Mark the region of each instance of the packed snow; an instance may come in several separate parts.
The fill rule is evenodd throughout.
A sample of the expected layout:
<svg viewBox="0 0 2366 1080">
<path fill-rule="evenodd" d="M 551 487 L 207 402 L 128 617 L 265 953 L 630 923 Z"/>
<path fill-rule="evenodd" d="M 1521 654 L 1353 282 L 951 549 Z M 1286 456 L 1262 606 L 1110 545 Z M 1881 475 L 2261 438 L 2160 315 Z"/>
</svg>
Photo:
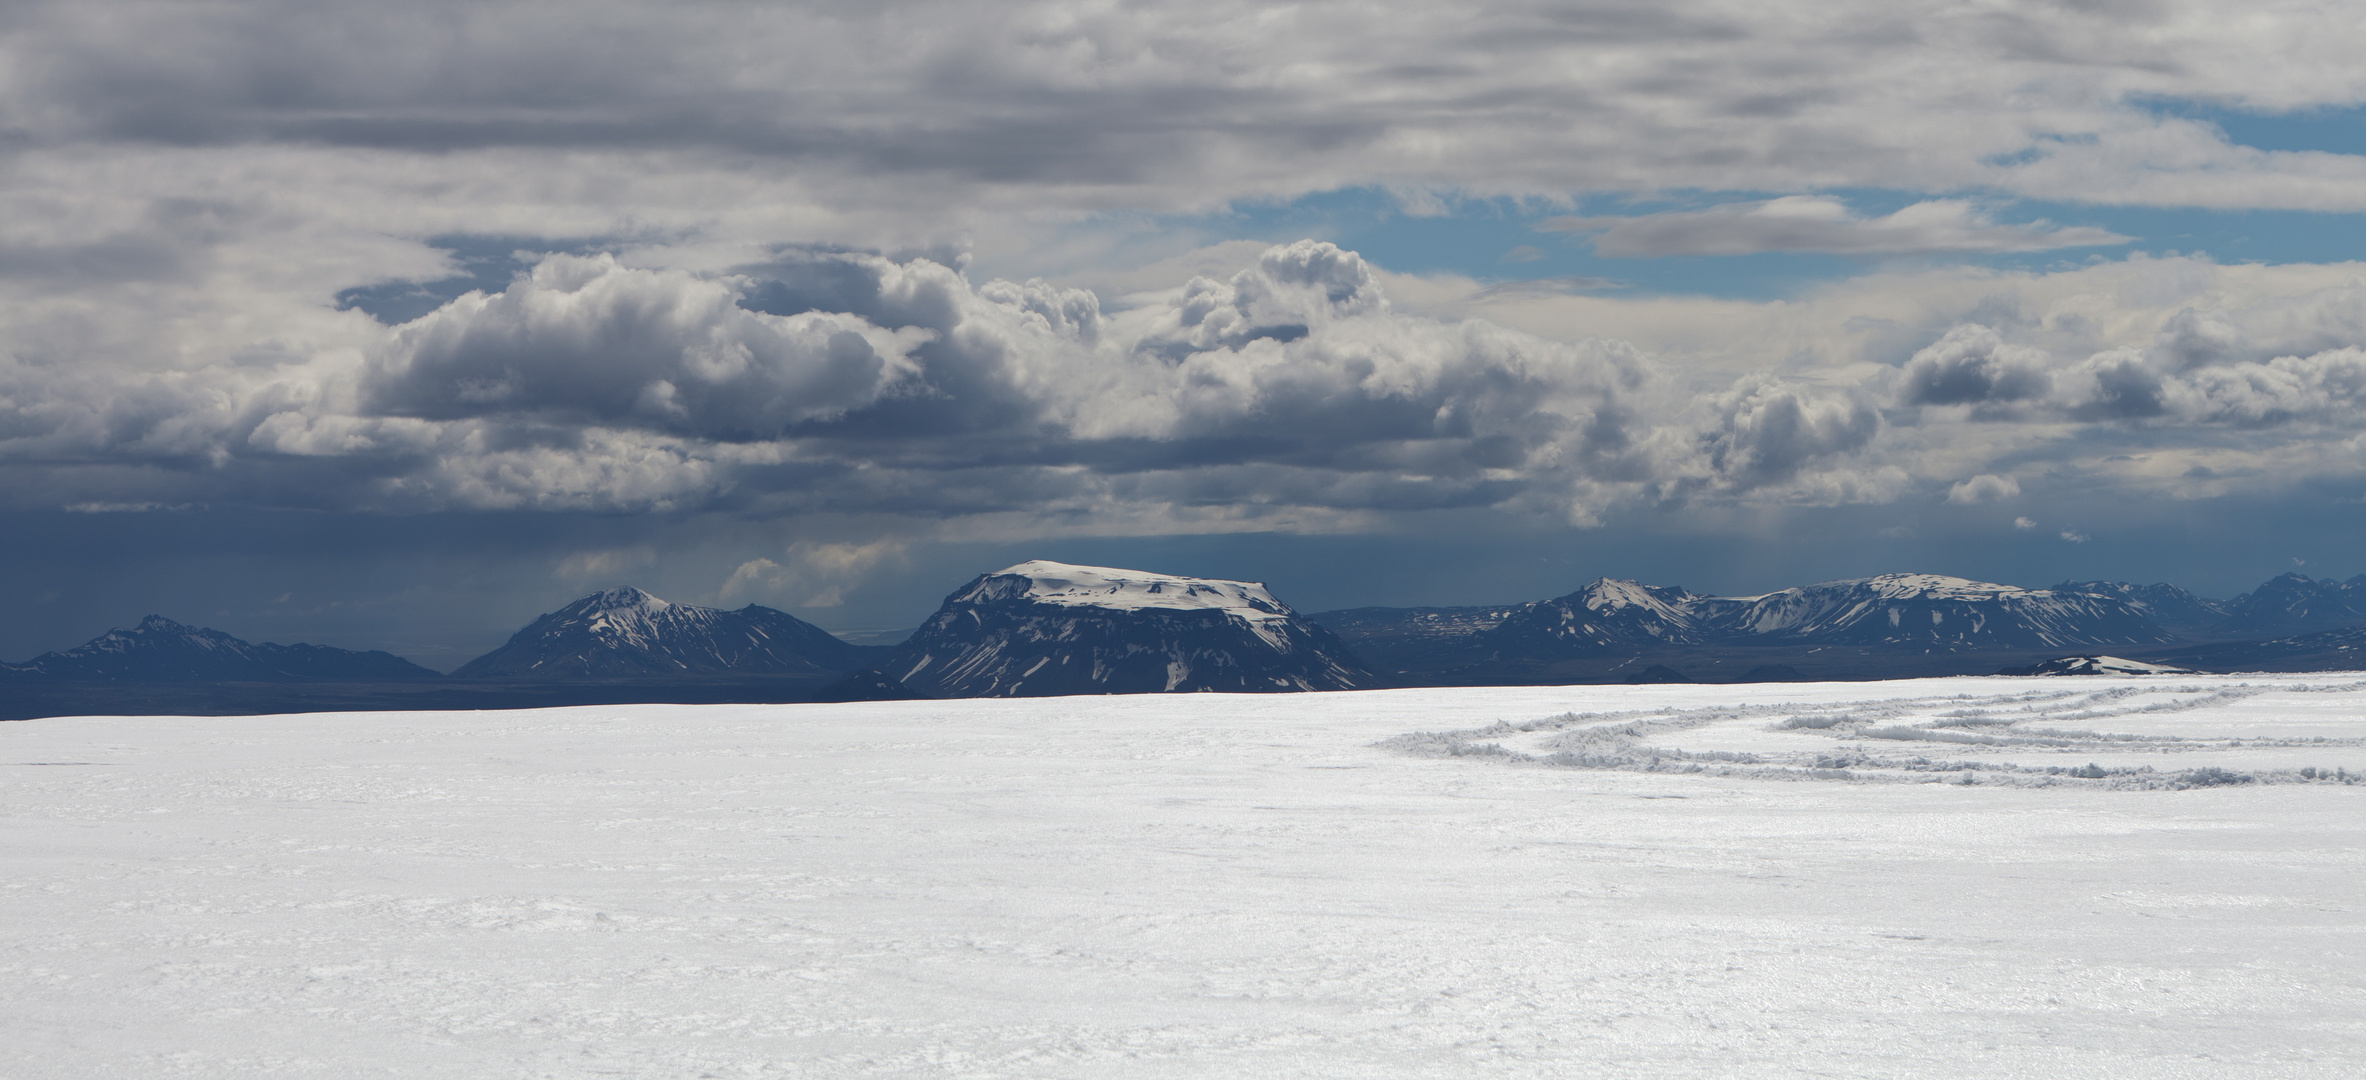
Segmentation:
<svg viewBox="0 0 2366 1080">
<path fill-rule="evenodd" d="M 1046 560 L 1030 560 L 987 575 L 989 584 L 996 578 L 1022 578 L 1027 582 L 1022 594 L 1030 600 L 1053 605 L 1129 610 L 1151 608 L 1185 610 L 1214 609 L 1253 623 L 1289 619 L 1295 615 L 1260 583 L 1175 576 L 1127 569 L 1073 565 Z"/>
<path fill-rule="evenodd" d="M 651 706 L 222 718 L 67 718 L 0 724 L 0 1008 L 9 1018 L 0 1077 L 241 1077 L 2351 1077 L 2366 1062 L 2366 675 L 2308 675 L 1413 690 L 1292 695 L 1191 695 L 766 706 Z"/>
</svg>

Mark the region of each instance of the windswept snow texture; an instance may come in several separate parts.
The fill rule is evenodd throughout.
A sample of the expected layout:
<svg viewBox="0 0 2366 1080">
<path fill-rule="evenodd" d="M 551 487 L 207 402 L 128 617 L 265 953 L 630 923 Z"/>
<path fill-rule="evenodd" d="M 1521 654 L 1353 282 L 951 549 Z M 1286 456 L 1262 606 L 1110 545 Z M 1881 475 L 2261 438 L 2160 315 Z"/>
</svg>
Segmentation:
<svg viewBox="0 0 2366 1080">
<path fill-rule="evenodd" d="M 820 673 L 861 667 L 870 654 L 784 612 L 755 605 L 731 611 L 668 602 L 636 588 L 615 588 L 587 596 L 526 626 L 502 647 L 468 663 L 452 674 L 462 678 L 624 677 L 727 673 Z"/>
<path fill-rule="evenodd" d="M 1034 560 L 982 576 L 955 593 L 891 658 L 887 671 L 915 690 L 946 697 L 972 697 L 1217 691 L 1261 692 L 1352 689 L 1372 685 L 1374 679 L 1331 632 L 1297 615 L 1259 584 Z"/>
<path fill-rule="evenodd" d="M 51 1080 L 317 1078 L 1437 1078 L 1957 1077 L 2346 1078 L 2366 1074 L 2366 783 L 2366 688 L 2349 678 L 1953 679 L 1888 684 L 1440 689 L 1303 695 L 1188 695 L 769 706 L 654 706 L 229 718 L 78 718 L 0 724 L 0 1014 L 8 1017 L 0 1075 Z M 1961 769 L 1859 764 L 1921 757 Z"/>
<path fill-rule="evenodd" d="M 1701 596 L 1676 588 L 1603 578 L 1566 597 L 1527 605 L 1484 635 L 1481 642 L 1497 657 L 1543 659 L 1595 654 L 1639 646 L 1799 643 L 1846 645 L 1917 645 L 1945 649 L 2021 649 L 2100 644 L 2155 644 L 2172 640 L 2174 635 L 2150 620 L 2144 602 L 2126 595 L 2030 589 L 1930 574 L 1901 573 L 1821 583 L 1754 597 L 1726 598 Z"/>
<path fill-rule="evenodd" d="M 2366 674 L 2345 672 L 2314 678 L 2283 676 L 2197 676 L 2170 681 L 2161 673 L 2099 673 L 2104 679 L 2042 684 L 1984 679 L 1917 680 L 1882 684 L 1821 684 L 1826 687 L 1882 688 L 1876 697 L 1851 697 L 1844 691 L 1806 700 L 1778 691 L 1742 704 L 1669 704 L 1502 722 L 1475 730 L 1407 733 L 1384 744 L 1411 753 L 1554 767 L 1790 780 L 2175 790 L 2221 785 L 2336 784 L 2366 792 Z"/>
</svg>

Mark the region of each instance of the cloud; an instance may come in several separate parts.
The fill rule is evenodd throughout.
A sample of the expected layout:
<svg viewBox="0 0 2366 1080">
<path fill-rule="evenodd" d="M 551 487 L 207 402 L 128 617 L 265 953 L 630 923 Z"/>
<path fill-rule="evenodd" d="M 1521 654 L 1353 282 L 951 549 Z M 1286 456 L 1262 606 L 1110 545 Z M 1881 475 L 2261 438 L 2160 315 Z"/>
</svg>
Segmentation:
<svg viewBox="0 0 2366 1080">
<path fill-rule="evenodd" d="M 865 543 L 830 543 L 802 542 L 790 545 L 783 553 L 784 563 L 761 557 L 740 563 L 719 589 L 719 597 L 724 604 L 769 600 L 797 607 L 837 607 L 844 603 L 848 593 L 883 566 L 901 563 L 906 557 L 909 545 L 899 539 L 883 539 Z"/>
<path fill-rule="evenodd" d="M 1882 429 L 1884 420 L 1870 402 L 1851 396 L 1820 394 L 1770 379 L 1749 379 L 1703 403 L 1714 419 L 1698 437 L 1704 458 L 1723 487 L 1744 489 L 1789 482 L 1810 464 L 1866 447 Z"/>
<path fill-rule="evenodd" d="M 2171 96 L 2264 111 L 2354 105 L 2359 29 L 2331 8 L 2244 20 L 2235 4 L 2127 6 L 1899 4 L 1857 11 L 1841 25 L 1789 5 L 1672 4 L 1649 13 L 1511 2 L 1449 12 L 1417 4 L 1312 4 L 1280 14 L 1247 2 L 1078 10 L 1049 2 L 939 3 L 805 10 L 600 3 L 562 27 L 525 4 L 481 4 L 460 36 L 431 12 L 359 5 L 262 3 L 187 11 L 97 3 L 36 9 L 10 24 L 11 101 L 10 121 L 27 147 L 124 147 L 193 161 L 220 147 L 265 148 L 315 160 L 351 154 L 404 161 L 379 179 L 459 181 L 522 164 L 530 176 L 571 160 L 585 173 L 482 203 L 486 217 L 564 202 L 648 225 L 653 204 L 694 202 L 756 220 L 800 205 L 851 214 L 890 203 L 959 230 L 963 208 L 1181 208 L 1360 184 L 1390 185 L 1409 208 L 1436 205 L 1435 187 L 1519 192 L 1986 188 L 2189 204 L 2358 203 L 2355 160 L 2238 148 L 2211 125 L 2149 111 L 2145 97 Z M 359 215 L 463 216 L 429 184 L 403 203 L 354 208 Z M 691 173 L 720 164 L 729 182 L 701 189 Z M 748 187 L 820 198 L 740 200 Z"/>
<path fill-rule="evenodd" d="M 2091 538 L 2088 534 L 2074 530 L 2063 530 L 2059 535 L 2062 540 L 2072 543 L 2087 543 Z"/>
<path fill-rule="evenodd" d="M 2010 477 L 1984 473 L 1952 486 L 1948 491 L 1947 500 L 1950 504 L 1975 505 L 2019 497 L 2020 487 L 2017 481 Z M 2016 518 L 2016 525 L 2027 518 Z"/>
<path fill-rule="evenodd" d="M 2034 519 L 2024 516 L 2018 516 L 2013 519 L 2013 527 L 2019 530 L 2030 530 L 2036 528 L 2038 523 Z"/>
<path fill-rule="evenodd" d="M 1203 530 L 1371 531 L 1403 516 L 1483 507 L 1596 526 L 1648 505 L 1829 505 L 1888 502 L 1918 492 L 1960 503 L 2032 497 L 2082 472 L 2130 491 L 2208 498 L 2242 475 L 2247 487 L 2353 476 L 2362 466 L 2344 441 L 2366 438 L 2366 303 L 2337 268 L 2219 266 L 2200 260 L 2134 260 L 2050 274 L 1885 274 L 1780 303 L 1561 295 L 1518 302 L 1566 306 L 1643 338 L 1557 340 L 1449 310 L 1398 307 L 1382 273 L 1353 252 L 1312 240 L 1267 247 L 1230 275 L 1191 274 L 1106 312 L 1095 293 L 1039 280 L 978 282 L 935 258 L 796 246 L 710 273 L 632 267 L 621 256 L 548 255 L 499 292 L 467 294 L 395 328 L 348 311 L 261 345 L 226 341 L 208 362 L 160 370 L 104 355 L 84 364 L 0 361 L 0 499 L 17 506 L 243 505 L 380 511 L 723 512 L 757 521 L 848 517 L 980 524 L 1004 535 Z M 803 587 L 752 568 L 785 598 Z M 1471 310 L 1535 313 L 1491 298 Z"/>
<path fill-rule="evenodd" d="M 2006 344 L 1994 328 L 1977 325 L 1954 326 L 1939 341 L 1917 352 L 1905 367 L 1906 402 L 1923 405 L 2009 403 L 2040 397 L 2048 391 L 2051 380 L 2048 358 L 2040 349 Z"/>
<path fill-rule="evenodd" d="M 1972 204 L 1958 200 L 1931 200 L 1913 204 L 1880 218 L 1864 218 L 1852 213 L 1841 200 L 1823 196 L 1787 196 L 1763 202 L 1716 207 L 1705 211 L 1671 212 L 1635 217 L 1562 217 L 1547 220 L 1542 229 L 1591 234 L 1588 241 L 1598 254 L 1613 257 L 1652 257 L 1682 255 L 1741 255 L 1776 251 L 1868 255 L 1917 254 L 1939 252 L 2009 253 L 2126 244 L 2134 239 L 2090 226 L 2056 227 L 2044 221 L 2014 225 L 1994 224 Z"/>
<path fill-rule="evenodd" d="M 630 574 L 644 570 L 657 562 L 657 552 L 652 545 L 637 545 L 625 548 L 575 552 L 560 559 L 553 572 L 554 577 L 575 587 L 604 587 L 628 582 Z"/>
<path fill-rule="evenodd" d="M 748 311 L 731 282 L 697 278 L 681 271 L 631 270 L 607 255 L 584 258 L 557 254 L 498 294 L 469 293 L 396 330 L 363 375 L 364 408 L 376 414 L 446 420 L 478 416 L 525 416 L 626 426 L 742 442 L 776 436 L 801 423 L 834 417 L 875 401 L 915 369 L 908 355 L 926 332 L 888 332 L 857 318 L 810 312 L 785 317 Z"/>
</svg>

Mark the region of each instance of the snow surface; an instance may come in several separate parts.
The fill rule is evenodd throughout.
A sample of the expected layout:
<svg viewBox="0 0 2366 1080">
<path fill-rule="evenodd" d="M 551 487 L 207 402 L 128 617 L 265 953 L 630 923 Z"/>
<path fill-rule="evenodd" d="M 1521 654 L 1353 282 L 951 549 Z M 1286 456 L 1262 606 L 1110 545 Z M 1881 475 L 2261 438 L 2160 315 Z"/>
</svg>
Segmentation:
<svg viewBox="0 0 2366 1080">
<path fill-rule="evenodd" d="M 1217 609 L 1252 623 L 1289 620 L 1295 613 L 1271 595 L 1262 583 L 1184 577 L 1125 569 L 1074 565 L 1045 560 L 1031 560 L 994 572 L 989 578 L 1025 577 L 1029 583 L 1023 594 L 1028 599 L 1053 605 L 1128 610 L 1153 608 L 1184 610 Z"/>
<path fill-rule="evenodd" d="M 2366 677 L 2321 674 L 1767 685 L 1445 689 L 1290 695 L 1193 695 L 771 706 L 649 706 L 227 718 L 69 718 L 0 724 L 0 1009 L 8 1018 L 0 1077 L 43 1077 L 2347 1077 L 2366 1074 L 2366 844 Z M 1910 731 L 1997 736 L 1986 744 L 1892 737 Z M 2055 772 L 2111 753 L 2098 778 Z"/>
</svg>

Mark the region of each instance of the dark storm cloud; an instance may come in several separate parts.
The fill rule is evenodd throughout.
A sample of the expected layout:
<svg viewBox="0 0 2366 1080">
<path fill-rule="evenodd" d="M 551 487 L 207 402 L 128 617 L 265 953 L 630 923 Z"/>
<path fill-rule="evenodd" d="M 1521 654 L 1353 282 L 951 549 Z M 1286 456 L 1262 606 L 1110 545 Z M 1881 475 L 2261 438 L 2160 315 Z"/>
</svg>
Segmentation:
<svg viewBox="0 0 2366 1080">
<path fill-rule="evenodd" d="M 1692 405 L 1636 350 L 1613 342 L 1557 343 L 1476 321 L 1454 322 L 1394 312 L 1362 258 L 1323 242 L 1277 246 L 1228 279 L 1192 278 L 1165 302 L 1110 318 L 1092 293 L 1035 282 L 971 282 L 940 262 L 849 252 L 796 251 L 769 265 L 770 279 L 636 269 L 607 257 L 552 256 L 498 293 L 469 292 L 351 352 L 128 379 L 16 364 L 0 376 L 0 433 L 21 469 L 70 458 L 119 471 L 104 501 L 157 502 L 196 489 L 220 500 L 387 509 L 675 509 L 737 506 L 752 512 L 892 512 L 939 517 L 1026 510 L 1085 515 L 1140 500 L 1372 511 L 1520 502 L 1578 517 L 1654 486 L 1735 493 L 1793 481 L 1803 470 L 1864 449 L 1872 429 L 1862 406 L 1801 389 L 1759 385 L 1716 399 L 1695 434 Z"/>
<path fill-rule="evenodd" d="M 1944 338 L 1915 354 L 1905 368 L 1907 387 L 1905 399 L 1910 404 L 1949 405 L 2020 401 L 2044 395 L 2051 385 L 2048 358 L 2038 350 L 2007 345 L 1993 328 L 1971 325 L 1952 328 Z"/>
<path fill-rule="evenodd" d="M 2342 339 L 2362 308 L 2355 288 L 2324 289 L 2257 307 L 2163 310 L 2152 345 L 2080 351 L 2046 325 L 2083 326 L 1989 298 L 1971 308 L 2011 317 L 1948 327 L 1899 366 L 1681 383 L 1655 359 L 1616 341 L 1555 342 L 1478 320 L 1448 320 L 1397 311 L 1362 258 L 1322 242 L 1274 246 L 1232 276 L 1193 278 L 1140 307 L 1105 313 L 1094 293 L 1037 282 L 976 282 L 933 258 L 798 248 L 726 275 L 631 267 L 609 256 L 552 255 L 496 293 L 467 293 L 361 347 L 141 375 L 19 360 L 0 368 L 0 492 L 16 506 L 228 504 L 384 510 L 720 510 L 759 517 L 882 514 L 946 521 L 998 514 L 1052 529 L 1154 516 L 1370 515 L 1483 505 L 1595 523 L 1622 506 L 1656 502 L 1880 503 L 1918 491 L 1969 505 L 2008 499 L 2029 479 L 1998 463 L 2075 459 L 2093 436 L 2197 454 L 2222 430 L 2254 432 L 2245 452 L 2290 461 L 2301 476 L 2344 467 L 2323 449 L 2366 428 L 2366 363 L 2355 345 L 2283 355 L 2280 346 Z"/>
<path fill-rule="evenodd" d="M 395 331 L 363 377 L 363 409 L 381 414 L 445 420 L 492 415 L 547 416 L 570 422 L 637 426 L 676 434 L 742 441 L 779 436 L 801 422 L 843 414 L 877 399 L 912 368 L 907 355 L 916 338 L 884 332 L 858 319 L 814 313 L 774 317 L 740 308 L 738 290 L 676 272 L 635 271 L 610 259 L 557 256 L 498 294 L 465 296 Z"/>
</svg>

